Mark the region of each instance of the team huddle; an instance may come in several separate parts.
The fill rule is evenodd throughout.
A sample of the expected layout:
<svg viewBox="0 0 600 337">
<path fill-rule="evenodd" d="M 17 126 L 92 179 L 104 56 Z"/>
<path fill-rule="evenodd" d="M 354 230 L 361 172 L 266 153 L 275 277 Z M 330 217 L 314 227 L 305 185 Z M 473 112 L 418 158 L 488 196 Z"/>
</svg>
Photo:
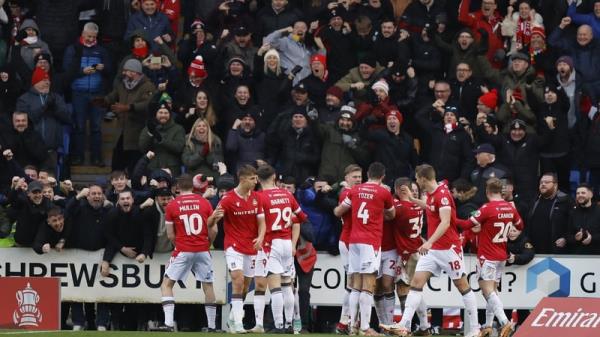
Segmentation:
<svg viewBox="0 0 600 337">
<path fill-rule="evenodd" d="M 423 288 L 431 276 L 439 276 L 442 271 L 448 275 L 462 295 L 468 327 L 466 336 L 491 336 L 494 317 L 500 322 L 499 337 L 509 336 L 515 328 L 506 316 L 496 290 L 507 258 L 506 247 L 508 232 L 513 228 L 521 229 L 523 222 L 512 204 L 502 199 L 502 182 L 494 177 L 487 181 L 486 192 L 489 201 L 467 219 L 457 219 L 454 201 L 446 183 L 437 182 L 433 166 L 423 165 L 416 167 L 416 183 L 407 178 L 397 178 L 392 188 L 384 185 L 385 167 L 377 162 L 369 165 L 367 182 L 362 183 L 362 169 L 353 164 L 346 168 L 345 179 L 334 214 L 343 222 L 339 246 L 348 281 L 337 332 L 352 335 L 376 336 L 381 335 L 370 327 L 372 306 L 376 309 L 380 330 L 399 336 L 431 336 L 427 307 L 422 294 Z M 209 331 L 216 331 L 215 318 L 216 312 L 210 245 L 217 233 L 217 223 L 223 219 L 225 258 L 232 282 L 231 311 L 228 324 L 230 333 L 262 333 L 266 289 L 270 292 L 275 333 L 292 333 L 297 310 L 293 284 L 295 275 L 294 260 L 301 224 L 307 219 L 294 196 L 286 190 L 277 186 L 275 169 L 268 165 L 262 165 L 257 169 L 244 165 L 238 172 L 239 185 L 226 193 L 214 211 L 208 201 L 193 192 L 191 177 L 184 175 L 178 179 L 179 195 L 166 207 L 165 218 L 168 236 L 176 244 L 161 287 L 165 322 L 156 330 L 173 331 L 174 298 L 173 287 L 176 282 L 185 278 L 190 270 L 202 284 Z M 478 280 L 487 303 L 485 325 L 479 327 L 476 299 L 466 277 L 459 228 L 478 233 Z M 253 278 L 255 283 L 254 302 L 256 326 L 246 331 L 242 325 L 244 299 Z M 396 292 L 401 304 L 402 320 L 394 324 L 393 317 Z M 412 322 L 415 312 L 420 320 L 417 329 L 412 332 Z M 427 225 L 427 240 L 421 236 L 424 214 Z M 258 183 L 261 190 L 254 191 Z"/>
</svg>

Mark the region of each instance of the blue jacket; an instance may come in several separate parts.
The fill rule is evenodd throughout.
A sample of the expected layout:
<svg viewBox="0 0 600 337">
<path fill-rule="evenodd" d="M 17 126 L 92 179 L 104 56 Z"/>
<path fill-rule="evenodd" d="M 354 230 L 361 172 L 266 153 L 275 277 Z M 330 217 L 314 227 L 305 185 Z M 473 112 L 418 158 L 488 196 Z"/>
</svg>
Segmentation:
<svg viewBox="0 0 600 337">
<path fill-rule="evenodd" d="M 575 24 L 581 25 L 586 24 L 592 27 L 594 38 L 599 41 L 600 37 L 600 18 L 596 16 L 593 12 L 585 14 L 576 13 L 576 2 L 573 2 L 568 8 L 567 12 L 567 16 L 569 16 Z"/>
<path fill-rule="evenodd" d="M 66 49 L 63 60 L 63 67 L 67 74 L 67 81 L 71 83 L 71 90 L 76 91 L 98 93 L 103 91 L 103 76 L 110 76 L 112 69 L 112 63 L 106 49 L 98 45 L 91 47 L 86 47 L 78 42 L 75 44 L 71 45 Z M 84 68 L 97 64 L 103 64 L 105 68 L 101 71 L 97 71 L 90 75 L 86 75 L 82 72 Z"/>
<path fill-rule="evenodd" d="M 584 84 L 600 83 L 600 40 L 593 40 L 585 46 L 579 45 L 576 40 L 572 37 L 567 36 L 563 29 L 557 28 L 551 34 L 549 38 L 549 42 L 552 46 L 560 48 L 570 55 L 573 59 L 575 69 L 580 72 Z"/>
<path fill-rule="evenodd" d="M 171 29 L 169 21 L 165 14 L 157 11 L 154 15 L 148 16 L 142 11 L 133 14 L 129 19 L 126 32 L 124 36 L 124 40 L 128 41 L 136 30 L 143 30 L 146 34 L 151 45 L 151 49 L 155 49 L 157 45 L 153 40 L 157 37 L 166 34 L 170 34 L 172 38 L 174 35 Z"/>
<path fill-rule="evenodd" d="M 338 237 L 336 237 L 336 233 L 334 225 L 334 219 L 331 210 L 325 210 L 321 207 L 319 199 L 320 197 L 313 187 L 306 189 L 298 189 L 297 193 L 297 197 L 303 211 L 307 214 L 309 221 L 312 225 L 314 237 L 313 245 L 319 250 L 328 250 L 333 247 L 337 247 Z"/>
</svg>

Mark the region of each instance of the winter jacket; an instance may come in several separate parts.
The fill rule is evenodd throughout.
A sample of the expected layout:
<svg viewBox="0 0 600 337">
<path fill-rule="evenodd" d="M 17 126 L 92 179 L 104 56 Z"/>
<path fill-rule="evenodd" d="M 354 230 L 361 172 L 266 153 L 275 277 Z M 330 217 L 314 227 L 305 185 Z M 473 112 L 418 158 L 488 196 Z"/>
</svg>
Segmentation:
<svg viewBox="0 0 600 337">
<path fill-rule="evenodd" d="M 303 17 L 303 13 L 291 6 L 287 6 L 280 12 L 277 14 L 269 3 L 257 13 L 256 39 L 255 41 L 260 43 L 265 36 L 277 30 L 293 25 L 294 22 Z"/>
<path fill-rule="evenodd" d="M 128 21 L 126 31 L 124 37 L 125 40 L 129 40 L 132 35 L 136 30 L 143 29 L 148 37 L 150 44 L 150 49 L 157 49 L 157 43 L 153 40 L 157 37 L 168 33 L 173 38 L 175 37 L 173 33 L 168 19 L 166 15 L 158 10 L 152 15 L 147 15 L 141 10 L 131 15 Z"/>
<path fill-rule="evenodd" d="M 480 48 L 479 43 L 474 41 L 471 45 L 464 49 L 458 44 L 458 38 L 461 32 L 467 32 L 473 34 L 469 29 L 465 28 L 457 33 L 451 43 L 445 42 L 439 34 L 435 34 L 433 40 L 436 46 L 442 51 L 449 55 L 450 60 L 448 64 L 447 73 L 448 78 L 455 78 L 456 74 L 456 66 L 460 63 L 466 63 L 471 65 L 472 72 L 472 76 L 481 78 L 485 75 L 481 65 L 483 60 L 487 61 L 486 55 L 480 55 Z"/>
<path fill-rule="evenodd" d="M 487 201 L 486 192 L 486 184 L 488 179 L 494 177 L 499 179 L 503 179 L 512 178 L 512 172 L 505 166 L 497 161 L 495 161 L 483 167 L 478 165 L 471 173 L 470 180 L 472 183 L 478 190 L 474 200 L 478 205 L 482 205 Z"/>
<path fill-rule="evenodd" d="M 255 86 L 255 93 L 254 97 L 257 104 L 263 108 L 263 116 L 260 127 L 265 131 L 274 117 L 283 110 L 285 104 L 289 98 L 289 93 L 292 86 L 292 82 L 285 74 L 285 69 L 281 69 L 279 76 L 270 70 L 264 71 L 264 64 L 263 57 L 257 55 L 255 58 L 254 74 Z"/>
<path fill-rule="evenodd" d="M 536 211 L 542 197 L 540 196 L 535 200 L 526 219 L 526 224 L 524 232 L 531 240 L 532 244 L 536 247 L 537 252 L 541 254 L 549 254 L 566 253 L 566 248 L 560 248 L 555 245 L 556 240 L 567 237 L 568 219 L 570 210 L 572 206 L 571 198 L 565 193 L 558 191 L 552 199 L 548 200 L 551 204 L 549 214 L 544 214 L 536 215 Z M 543 227 L 546 231 L 550 231 L 550 241 L 543 244 L 537 244 L 538 238 L 547 234 L 539 232 Z M 542 249 L 543 245 L 553 247 L 548 251 Z M 540 219 L 541 223 L 535 221 L 536 218 Z"/>
<path fill-rule="evenodd" d="M 385 182 L 388 186 L 393 186 L 395 179 L 401 177 L 412 177 L 415 167 L 420 163 L 414 145 L 414 140 L 410 135 L 401 131 L 397 136 L 386 129 L 375 129 L 366 132 L 365 139 L 373 143 L 371 150 L 373 151 L 373 160 L 380 162 L 386 167 Z"/>
<path fill-rule="evenodd" d="M 531 243 L 529 239 L 523 231 L 515 240 L 508 240 L 507 244 L 507 248 L 509 255 L 512 254 L 516 257 L 515 258 L 513 263 L 506 262 L 506 266 L 515 265 L 526 265 L 534 258 L 535 254 L 535 248 Z"/>
<path fill-rule="evenodd" d="M 564 30 L 559 27 L 550 34 L 548 41 L 553 46 L 561 49 L 572 56 L 575 69 L 581 72 L 582 84 L 592 92 L 592 96 L 596 99 L 600 98 L 600 41 L 597 37 L 588 44 L 582 47 L 573 37 L 567 35 Z"/>
<path fill-rule="evenodd" d="M 369 161 L 370 155 L 365 143 L 361 138 L 356 130 L 343 131 L 336 126 L 321 124 L 317 126 L 322 145 L 320 165 L 318 173 L 319 177 L 330 177 L 337 181 L 342 181 L 345 175 L 344 171 L 347 166 L 351 164 L 358 164 L 364 167 Z"/>
<path fill-rule="evenodd" d="M 586 207 L 576 206 L 571 209 L 569 216 L 567 241 L 569 249 L 569 253 L 580 255 L 595 255 L 600 254 L 600 207 L 595 203 L 593 201 L 590 207 Z M 587 245 L 583 245 L 582 242 L 587 236 L 585 231 L 589 232 L 592 237 L 592 241 Z M 584 233 L 582 241 L 577 241 L 575 238 L 576 233 L 580 231 L 581 229 Z"/>
<path fill-rule="evenodd" d="M 39 133 L 30 126 L 22 132 L 18 132 L 13 128 L 4 128 L 0 127 L 0 146 L 4 149 L 11 149 L 14 156 L 13 160 L 16 160 L 21 167 L 32 164 L 37 167 L 41 167 L 48 157 L 47 149 L 44 145 L 43 147 L 44 141 Z"/>
<path fill-rule="evenodd" d="M 375 32 L 374 37 L 373 51 L 377 61 L 381 65 L 387 67 L 390 61 L 396 64 L 407 64 L 410 58 L 410 49 L 406 40 L 399 42 L 398 39 L 398 34 L 394 34 L 386 39 L 380 32 Z"/>
<path fill-rule="evenodd" d="M 15 72 L 21 83 L 21 89 L 26 90 L 30 87 L 32 74 L 35 67 L 34 58 L 36 49 L 40 49 L 42 53 L 46 53 L 52 56 L 50 49 L 47 43 L 42 40 L 42 36 L 36 23 L 30 19 L 25 19 L 19 28 L 19 32 L 23 32 L 27 28 L 32 28 L 38 32 L 38 38 L 37 42 L 30 44 L 23 41 L 18 45 L 13 46 L 10 53 L 9 62 L 10 66 Z"/>
<path fill-rule="evenodd" d="M 18 98 L 15 110 L 27 112 L 30 120 L 36 131 L 41 135 L 47 149 L 57 150 L 58 148 L 63 146 L 63 126 L 71 123 L 70 114 L 62 96 L 52 92 L 45 94 L 41 94 L 32 86 L 30 90 Z"/>
<path fill-rule="evenodd" d="M 334 84 L 327 76 L 324 81 L 311 73 L 310 75 L 305 78 L 301 81 L 304 84 L 309 96 L 309 99 L 315 103 L 318 107 L 325 106 L 325 101 L 327 89 Z"/>
<path fill-rule="evenodd" d="M 459 110 L 462 114 L 461 118 L 464 117 L 474 124 L 477 113 L 477 103 L 479 98 L 482 94 L 481 89 L 483 82 L 477 78 L 471 77 L 463 82 L 461 82 L 456 79 L 450 80 L 451 90 L 451 99 L 456 100 L 459 104 Z"/>
<path fill-rule="evenodd" d="M 147 110 L 148 104 L 153 96 L 156 88 L 146 76 L 143 76 L 133 89 L 127 89 L 121 80 L 105 98 L 105 102 L 109 105 L 116 103 L 126 104 L 130 106 L 130 110 L 119 115 L 118 121 L 123 137 L 123 147 L 124 151 L 133 150 L 139 151 L 139 137 L 140 133 L 144 127 L 147 119 Z"/>
<path fill-rule="evenodd" d="M 431 91 L 429 87 L 429 81 L 442 77 L 442 61 L 441 52 L 431 40 L 427 42 L 424 41 L 420 34 L 414 34 L 410 36 L 410 41 L 412 53 L 412 65 L 414 68 L 417 75 L 418 83 L 418 89 L 417 94 L 422 97 L 424 96 L 428 96 Z"/>
<path fill-rule="evenodd" d="M 446 12 L 446 1 L 438 0 L 433 2 L 433 4 L 429 8 L 423 4 L 419 1 L 413 1 L 406 9 L 403 16 L 406 17 L 407 22 L 409 30 L 413 32 L 418 33 L 424 28 L 427 23 L 433 26 L 436 24 L 436 17 L 440 14 Z"/>
<path fill-rule="evenodd" d="M 15 242 L 21 246 L 29 247 L 33 244 L 36 235 L 40 227 L 46 223 L 47 213 L 52 206 L 52 202 L 46 198 L 42 198 L 42 202 L 38 205 L 34 204 L 28 197 L 24 191 L 18 190 L 11 190 L 8 195 L 8 201 L 11 205 L 11 214 L 15 220 L 16 226 L 14 236 Z"/>
<path fill-rule="evenodd" d="M 558 96 L 557 102 L 552 104 L 544 103 L 539 105 L 537 104 L 533 104 L 533 110 L 537 112 L 538 124 L 541 128 L 547 129 L 547 126 L 544 120 L 547 117 L 551 117 L 555 119 L 554 125 L 556 125 L 550 140 L 541 150 L 541 157 L 546 158 L 554 158 L 563 156 L 568 154 L 571 149 L 570 134 L 568 124 L 569 101 L 563 89 L 558 89 L 557 98 Z"/>
<path fill-rule="evenodd" d="M 356 104 L 368 101 L 369 91 L 372 91 L 371 87 L 380 77 L 377 75 L 385 68 L 377 64 L 374 72 L 369 79 L 363 79 L 359 71 L 358 67 L 353 68 L 342 78 L 338 81 L 335 85 L 341 88 L 345 92 L 350 92 L 353 100 Z M 360 82 L 365 84 L 364 88 L 360 90 L 352 89 L 350 88 L 351 84 L 355 83 Z"/>
<path fill-rule="evenodd" d="M 66 241 L 66 245 L 71 248 L 76 248 L 91 251 L 95 251 L 102 249 L 106 246 L 106 239 L 104 235 L 104 220 L 108 212 L 113 206 L 93 208 L 86 199 L 77 200 L 76 198 L 72 198 L 67 204 L 65 211 L 65 226 L 70 226 L 70 233 Z"/>
<path fill-rule="evenodd" d="M 583 14 L 577 13 L 576 8 L 578 2 L 572 2 L 569 6 L 567 11 L 567 15 L 572 19 L 573 23 L 579 26 L 580 25 L 586 24 L 592 27 L 593 34 L 595 39 L 600 39 L 600 17 L 596 16 L 594 12 Z"/>
<path fill-rule="evenodd" d="M 263 131 L 256 129 L 246 132 L 240 128 L 236 129 L 229 129 L 225 146 L 226 154 L 232 157 L 233 161 L 236 163 L 235 168 L 232 172 L 236 172 L 242 165 L 255 165 L 257 159 L 266 160 L 266 146 L 265 139 L 266 135 Z"/>
<path fill-rule="evenodd" d="M 34 251 L 38 254 L 43 254 L 43 246 L 48 243 L 53 250 L 58 242 L 62 239 L 66 239 L 67 230 L 65 226 L 61 232 L 57 232 L 45 222 L 41 224 L 33 242 L 32 247 Z"/>
<path fill-rule="evenodd" d="M 336 82 L 348 72 L 352 67 L 356 66 L 357 59 L 355 50 L 353 48 L 351 33 L 345 34 L 341 31 L 336 31 L 328 25 L 318 31 L 317 35 L 320 36 L 327 49 L 327 63 L 326 68 L 329 73 L 329 80 Z"/>
<path fill-rule="evenodd" d="M 433 122 L 430 117 L 431 107 L 418 111 L 416 116 L 416 120 L 422 130 L 430 145 L 428 153 L 423 153 L 423 161 L 431 164 L 436 170 L 436 175 L 438 179 L 446 179 L 451 182 L 460 177 L 467 179 L 474 165 L 474 157 L 472 151 L 472 142 L 469 135 L 465 132 L 463 128 L 458 127 L 447 134 L 442 124 L 438 122 Z"/>
<path fill-rule="evenodd" d="M 187 144 L 185 145 L 182 156 L 182 161 L 186 168 L 186 172 L 192 175 L 195 175 L 200 173 L 204 176 L 209 176 L 215 178 L 219 176 L 218 172 L 214 167 L 215 164 L 219 162 L 223 162 L 223 146 L 220 138 L 213 134 L 212 145 L 210 151 L 208 148 L 208 144 L 204 144 L 192 137 L 193 148 Z"/>
<path fill-rule="evenodd" d="M 312 186 L 305 188 L 300 188 L 297 192 L 297 197 L 302 209 L 306 214 L 310 223 L 312 224 L 313 244 L 317 250 L 329 250 L 337 246 L 338 240 L 335 234 L 336 233 L 332 211 L 335 204 L 331 205 L 327 194 L 320 192 L 316 192 Z M 333 202 L 338 202 L 334 198 Z"/>
<path fill-rule="evenodd" d="M 297 42 L 292 39 L 292 37 L 280 31 L 275 31 L 264 37 L 264 43 L 268 43 L 279 52 L 281 65 L 284 68 L 290 71 L 297 65 L 303 66 L 300 72 L 296 74 L 293 83 L 296 84 L 306 77 L 311 74 L 309 62 L 311 56 L 314 50 L 308 46 L 307 46 L 305 42 Z"/>
<path fill-rule="evenodd" d="M 92 47 L 87 47 L 78 42 L 66 48 L 63 60 L 63 68 L 67 74 L 66 81 L 70 83 L 70 88 L 74 91 L 90 93 L 99 93 L 103 91 L 103 85 L 106 83 L 113 72 L 112 66 L 112 62 L 106 49 L 100 45 L 96 45 Z M 89 75 L 83 74 L 83 68 L 103 63 L 104 67 L 103 70 L 95 72 Z"/>
<path fill-rule="evenodd" d="M 277 162 L 278 172 L 284 176 L 291 176 L 295 178 L 297 182 L 301 182 L 310 176 L 314 176 L 317 174 L 320 157 L 321 147 L 319 140 L 318 135 L 310 125 L 300 131 L 293 129 L 288 121 L 288 127 L 283 130 L 279 135 L 280 143 L 271 158 L 276 158 Z"/>
<path fill-rule="evenodd" d="M 107 214 L 104 220 L 104 232 L 107 242 L 103 257 L 103 261 L 111 262 L 115 255 L 124 247 L 131 247 L 135 250 L 137 254 L 142 254 L 149 256 L 153 249 L 152 244 L 154 242 L 152 236 L 156 234 L 151 232 L 152 227 L 143 222 L 142 212 L 137 205 L 132 205 L 130 212 L 125 212 L 118 206 L 111 209 Z"/>
<path fill-rule="evenodd" d="M 155 126 L 156 130 L 160 135 L 159 139 L 151 135 L 146 125 L 139 135 L 139 148 L 141 152 L 153 151 L 156 155 L 149 163 L 148 169 L 169 168 L 173 176 L 178 176 L 181 171 L 181 156 L 185 143 L 185 132 L 182 126 L 175 123 L 171 117 L 165 124 L 159 124 Z M 153 123 L 156 121 L 150 121 Z"/>
<path fill-rule="evenodd" d="M 479 33 L 479 29 L 483 29 L 487 32 L 488 38 L 488 50 L 486 55 L 488 59 L 496 68 L 500 68 L 500 63 L 495 62 L 495 55 L 496 51 L 504 48 L 501 33 L 501 25 L 502 17 L 497 11 L 493 14 L 491 19 L 486 18 L 481 10 L 474 12 L 469 12 L 470 8 L 471 0 L 462 0 L 459 7 L 459 14 L 458 18 L 460 23 L 469 28 L 474 32 L 477 39 L 481 39 L 481 34 Z"/>
</svg>

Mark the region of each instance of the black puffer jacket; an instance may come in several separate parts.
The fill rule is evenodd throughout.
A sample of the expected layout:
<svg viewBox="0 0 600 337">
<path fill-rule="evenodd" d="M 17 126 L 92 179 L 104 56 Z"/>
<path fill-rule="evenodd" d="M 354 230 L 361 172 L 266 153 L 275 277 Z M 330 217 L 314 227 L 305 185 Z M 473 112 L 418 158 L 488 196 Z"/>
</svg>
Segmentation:
<svg viewBox="0 0 600 337">
<path fill-rule="evenodd" d="M 65 225 L 70 228 L 70 233 L 66 240 L 66 245 L 71 248 L 76 248 L 91 251 L 102 249 L 106 246 L 106 239 L 104 233 L 104 225 L 103 220 L 112 206 L 102 207 L 95 209 L 90 205 L 87 199 L 78 200 L 73 198 L 67 203 Z"/>
<path fill-rule="evenodd" d="M 316 176 L 319 165 L 321 146 L 318 136 L 315 130 L 309 125 L 300 132 L 290 126 L 286 128 L 284 132 L 280 136 L 281 143 L 276 155 L 271 158 L 277 158 L 277 162 L 278 172 L 285 176 L 293 176 L 297 182 L 303 182 L 310 176 Z"/>
<path fill-rule="evenodd" d="M 600 254 L 600 208 L 596 203 L 592 203 L 590 207 L 582 207 L 578 206 L 571 209 L 569 216 L 567 240 L 570 254 L 580 254 L 593 255 Z M 583 245 L 581 241 L 575 240 L 575 234 L 581 230 L 582 230 L 584 234 L 583 239 L 587 238 L 586 231 L 590 233 L 592 240 L 588 245 Z"/>
<path fill-rule="evenodd" d="M 52 207 L 52 202 L 46 198 L 42 198 L 42 202 L 38 205 L 35 204 L 27 197 L 26 192 L 19 190 L 11 190 L 8 196 L 9 203 L 12 205 L 11 212 L 12 217 L 16 220 L 16 227 L 14 236 L 15 242 L 21 246 L 30 247 L 33 243 L 36 235 L 41 225 L 45 224 L 48 210 Z"/>
<path fill-rule="evenodd" d="M 366 133 L 366 139 L 373 143 L 373 159 L 384 164 L 386 168 L 385 182 L 388 186 L 392 186 L 396 178 L 403 177 L 411 177 L 415 167 L 419 164 L 418 156 L 414 147 L 414 142 L 412 137 L 406 132 L 400 132 L 397 136 L 386 129 L 375 129 Z"/>
<path fill-rule="evenodd" d="M 474 165 L 474 156 L 472 152 L 472 143 L 469 135 L 465 132 L 463 128 L 459 127 L 447 134 L 443 126 L 440 122 L 434 122 L 430 119 L 429 114 L 431 109 L 423 109 L 416 114 L 416 120 L 428 139 L 430 146 L 428 153 L 424 153 L 424 161 L 429 163 L 435 168 L 437 178 L 452 181 L 460 177 L 467 179 Z"/>
</svg>

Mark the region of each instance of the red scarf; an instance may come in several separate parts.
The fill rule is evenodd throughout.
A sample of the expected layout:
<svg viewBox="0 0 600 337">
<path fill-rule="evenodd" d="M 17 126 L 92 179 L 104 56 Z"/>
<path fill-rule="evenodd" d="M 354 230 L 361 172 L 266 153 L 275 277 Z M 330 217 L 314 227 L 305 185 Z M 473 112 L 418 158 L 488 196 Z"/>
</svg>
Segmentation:
<svg viewBox="0 0 600 337">
<path fill-rule="evenodd" d="M 532 24 L 530 19 L 524 20 L 519 16 L 518 25 L 517 23 L 516 41 L 522 45 L 529 45 L 531 38 Z"/>
<path fill-rule="evenodd" d="M 146 58 L 148 55 L 148 46 L 144 46 L 146 47 L 138 48 L 132 48 L 132 53 L 136 58 L 141 59 Z"/>
<path fill-rule="evenodd" d="M 93 46 L 97 45 L 97 40 L 95 41 L 91 44 L 86 44 L 83 37 L 81 36 L 80 35 L 79 40 L 80 44 L 86 47 L 95 47 Z"/>
</svg>

